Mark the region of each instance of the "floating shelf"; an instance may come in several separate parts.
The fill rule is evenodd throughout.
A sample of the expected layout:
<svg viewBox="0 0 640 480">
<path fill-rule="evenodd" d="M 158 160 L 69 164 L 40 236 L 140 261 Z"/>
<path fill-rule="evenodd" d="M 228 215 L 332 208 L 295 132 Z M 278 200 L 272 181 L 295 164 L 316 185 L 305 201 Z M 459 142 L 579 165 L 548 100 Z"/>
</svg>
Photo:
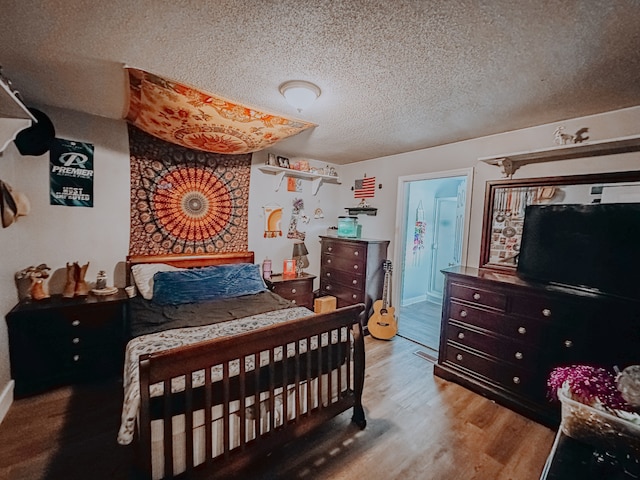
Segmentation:
<svg viewBox="0 0 640 480">
<path fill-rule="evenodd" d="M 511 177 L 520 166 L 528 164 L 563 160 L 587 157 L 617 154 L 640 151 L 640 134 L 606 140 L 578 143 L 540 149 L 479 158 L 477 159 L 488 164 L 502 167 L 502 172 L 505 177 Z"/>
<path fill-rule="evenodd" d="M 312 192 L 315 196 L 322 182 L 329 183 L 340 184 L 341 182 L 339 177 L 331 175 L 325 175 L 314 173 L 301 171 L 280 167 L 264 165 L 259 167 L 262 172 L 276 175 L 275 182 L 275 191 L 279 190 L 282 182 L 285 177 L 291 177 L 312 180 Z"/>
<path fill-rule="evenodd" d="M 349 215 L 356 215 L 363 214 L 367 215 L 376 216 L 377 214 L 377 208 L 367 207 L 345 207 L 345 210 L 347 210 Z"/>
</svg>

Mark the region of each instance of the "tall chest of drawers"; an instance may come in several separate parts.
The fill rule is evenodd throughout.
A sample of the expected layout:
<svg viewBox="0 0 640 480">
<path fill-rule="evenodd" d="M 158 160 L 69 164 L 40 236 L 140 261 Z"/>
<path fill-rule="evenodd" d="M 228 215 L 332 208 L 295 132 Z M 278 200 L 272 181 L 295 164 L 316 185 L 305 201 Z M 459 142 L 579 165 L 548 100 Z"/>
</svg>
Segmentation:
<svg viewBox="0 0 640 480">
<path fill-rule="evenodd" d="M 364 302 L 366 307 L 365 311 L 367 320 L 373 312 L 373 302 L 382 298 L 384 278 L 383 263 L 386 259 L 389 240 L 355 239 L 321 236 L 320 295 L 331 295 L 336 297 L 338 308 Z"/>
<path fill-rule="evenodd" d="M 559 419 L 559 406 L 548 401 L 546 381 L 553 367 L 577 364 L 595 364 L 610 368 L 617 364 L 620 368 L 640 362 L 640 302 L 577 289 L 525 282 L 514 276 L 498 274 L 465 267 L 455 267 L 444 271 L 446 280 L 442 319 L 439 358 L 433 372 L 439 376 L 454 381 L 497 401 L 533 419 L 549 425 L 556 425 Z"/>
<path fill-rule="evenodd" d="M 65 299 L 59 295 L 37 302 L 27 300 L 19 303 L 6 316 L 8 330 L 12 378 L 15 382 L 15 394 L 19 397 L 37 393 L 60 385 L 121 375 L 123 366 L 126 335 L 126 311 L 127 297 L 123 289 L 114 295 L 99 297 L 93 296 Z"/>
</svg>

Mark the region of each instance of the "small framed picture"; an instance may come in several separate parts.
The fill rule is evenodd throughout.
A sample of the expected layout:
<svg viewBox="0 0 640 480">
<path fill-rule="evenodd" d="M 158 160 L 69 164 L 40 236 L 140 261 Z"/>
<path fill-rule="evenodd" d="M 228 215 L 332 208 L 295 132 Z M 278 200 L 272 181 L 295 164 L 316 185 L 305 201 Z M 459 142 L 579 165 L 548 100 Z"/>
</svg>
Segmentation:
<svg viewBox="0 0 640 480">
<path fill-rule="evenodd" d="M 286 277 L 291 277 L 296 275 L 296 260 L 294 259 L 285 259 L 283 263 L 283 276 Z"/>
<path fill-rule="evenodd" d="M 277 158 L 278 166 L 284 168 L 290 168 L 289 158 L 281 156 L 277 156 Z"/>
<path fill-rule="evenodd" d="M 268 156 L 267 161 L 267 165 L 272 166 L 278 166 L 278 161 L 277 163 L 276 155 L 272 153 L 269 153 Z"/>
</svg>

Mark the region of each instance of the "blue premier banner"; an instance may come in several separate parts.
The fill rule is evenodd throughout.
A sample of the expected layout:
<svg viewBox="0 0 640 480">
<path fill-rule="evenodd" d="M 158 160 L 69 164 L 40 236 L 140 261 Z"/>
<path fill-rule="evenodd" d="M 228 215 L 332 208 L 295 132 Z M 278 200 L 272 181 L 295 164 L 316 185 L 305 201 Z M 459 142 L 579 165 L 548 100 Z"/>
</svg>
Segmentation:
<svg viewBox="0 0 640 480">
<path fill-rule="evenodd" d="M 55 138 L 50 150 L 50 205 L 58 205 L 88 207 L 93 207 L 93 183 L 94 179 L 93 160 L 94 148 L 93 144 Z"/>
</svg>

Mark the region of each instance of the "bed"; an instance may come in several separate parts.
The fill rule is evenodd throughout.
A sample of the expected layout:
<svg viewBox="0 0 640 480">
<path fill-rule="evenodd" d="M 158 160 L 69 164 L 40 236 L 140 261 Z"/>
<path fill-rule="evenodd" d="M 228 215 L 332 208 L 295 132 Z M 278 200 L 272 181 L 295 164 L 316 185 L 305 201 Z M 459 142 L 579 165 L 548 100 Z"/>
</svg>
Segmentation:
<svg viewBox="0 0 640 480">
<path fill-rule="evenodd" d="M 360 304 L 321 314 L 297 306 L 266 290 L 251 252 L 225 254 L 132 256 L 127 258 L 127 273 L 132 272 L 140 294 L 129 302 L 129 315 L 132 337 L 126 348 L 124 375 L 124 399 L 118 443 L 136 445 L 136 473 L 145 478 L 156 479 L 205 475 L 209 478 L 222 478 L 242 470 L 277 447 L 300 437 L 346 410 L 353 409 L 352 421 L 362 429 L 366 426 L 362 402 L 365 362 L 362 314 L 365 306 Z"/>
</svg>

